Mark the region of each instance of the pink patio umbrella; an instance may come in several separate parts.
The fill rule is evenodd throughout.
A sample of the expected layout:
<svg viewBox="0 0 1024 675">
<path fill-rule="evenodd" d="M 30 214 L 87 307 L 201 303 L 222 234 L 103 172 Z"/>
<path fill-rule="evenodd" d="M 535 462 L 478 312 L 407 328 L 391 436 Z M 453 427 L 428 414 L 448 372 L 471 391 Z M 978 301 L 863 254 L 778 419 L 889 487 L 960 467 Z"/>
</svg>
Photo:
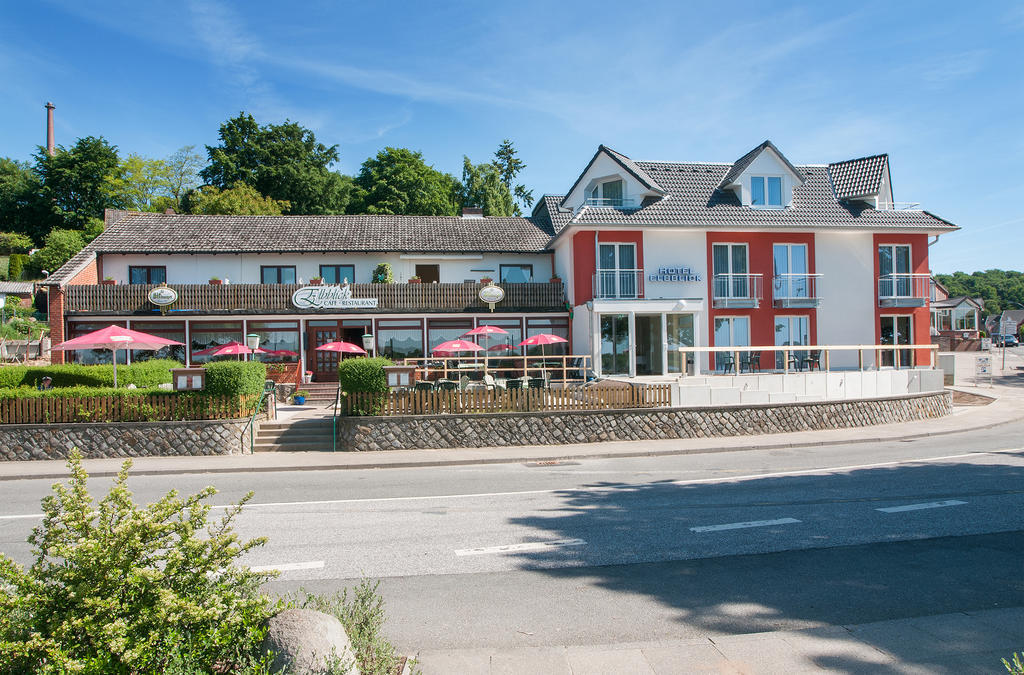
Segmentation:
<svg viewBox="0 0 1024 675">
<path fill-rule="evenodd" d="M 267 353 L 266 350 L 258 348 L 254 350 L 246 345 L 236 341 L 232 341 L 222 345 L 216 345 L 200 350 L 193 352 L 193 356 L 213 356 L 240 355 L 256 353 Z"/>
<path fill-rule="evenodd" d="M 485 343 L 484 347 L 487 349 L 487 343 L 491 335 L 508 335 L 508 331 L 505 330 L 498 327 L 487 325 L 483 325 L 466 332 L 463 337 L 470 336 L 483 336 Z M 485 353 L 484 360 L 484 369 L 485 375 L 487 370 L 487 356 Z"/>
<path fill-rule="evenodd" d="M 459 339 L 443 342 L 436 346 L 430 353 L 440 356 L 446 356 L 461 352 L 473 352 L 482 351 L 485 349 L 475 342 Z"/>
<path fill-rule="evenodd" d="M 365 355 L 368 353 L 363 348 L 351 343 L 344 341 L 334 341 L 315 348 L 316 351 L 329 351 L 343 353 L 348 353 Z"/>
<path fill-rule="evenodd" d="M 265 353 L 269 355 L 276 356 L 282 356 L 297 357 L 298 353 L 291 350 L 282 349 L 280 350 L 266 350 Z"/>
<path fill-rule="evenodd" d="M 545 355 L 544 350 L 544 346 L 550 344 L 567 343 L 569 340 L 553 334 L 545 334 L 541 333 L 530 337 L 519 343 L 519 346 L 541 346 L 542 360 Z M 546 370 L 542 370 L 542 374 L 546 375 Z"/>
<path fill-rule="evenodd" d="M 95 349 L 111 349 L 114 369 L 114 387 L 117 388 L 116 351 L 120 349 L 147 350 L 157 350 L 167 346 L 180 345 L 184 343 L 114 325 L 106 327 L 66 341 L 58 345 L 52 347 L 52 349 L 65 351 Z"/>
</svg>

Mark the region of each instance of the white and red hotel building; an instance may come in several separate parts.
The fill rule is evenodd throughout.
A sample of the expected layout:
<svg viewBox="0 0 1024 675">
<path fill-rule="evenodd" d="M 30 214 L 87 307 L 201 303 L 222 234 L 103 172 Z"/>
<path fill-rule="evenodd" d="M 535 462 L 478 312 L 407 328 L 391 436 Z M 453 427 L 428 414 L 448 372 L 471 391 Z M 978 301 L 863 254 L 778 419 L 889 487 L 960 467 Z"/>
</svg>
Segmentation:
<svg viewBox="0 0 1024 675">
<path fill-rule="evenodd" d="M 733 163 L 635 161 L 602 145 L 564 196 L 544 196 L 528 218 L 485 218 L 471 211 L 460 217 L 396 216 L 197 216 L 110 211 L 105 232 L 48 279 L 51 333 L 54 344 L 112 322 L 186 342 L 171 354 L 191 363 L 204 361 L 192 353 L 210 345 L 259 333 L 263 347 L 298 352 L 298 358 L 279 357 L 278 379 L 297 380 L 304 369 L 320 380 L 332 379 L 336 356 L 313 351 L 319 343 L 373 334 L 377 352 L 396 358 L 425 355 L 435 345 L 485 323 L 508 329 L 512 345 L 534 333 L 556 333 L 569 339 L 565 352 L 591 355 L 597 376 L 672 376 L 684 370 L 680 346 L 929 344 L 930 338 L 928 245 L 957 226 L 927 212 L 894 202 L 887 154 L 821 165 L 794 165 L 768 140 Z M 351 281 L 353 307 L 297 308 L 291 295 L 317 276 L 330 285 Z M 148 290 L 162 282 L 179 292 L 179 300 L 164 311 L 147 301 Z M 492 312 L 477 296 L 483 278 L 491 278 L 507 292 Z M 370 284 L 375 267 L 385 261 L 393 267 L 394 284 Z M 833 356 L 831 368 L 856 367 L 856 352 Z M 883 351 L 880 365 L 869 352 L 868 365 L 885 368 L 893 365 L 894 352 Z M 900 358 L 901 364 L 928 365 L 925 351 Z M 705 355 L 696 359 L 698 371 L 715 367 Z M 72 351 L 68 358 L 97 359 L 103 355 Z M 762 355 L 761 369 L 772 369 L 771 356 Z M 423 284 L 406 283 L 417 275 Z"/>
</svg>

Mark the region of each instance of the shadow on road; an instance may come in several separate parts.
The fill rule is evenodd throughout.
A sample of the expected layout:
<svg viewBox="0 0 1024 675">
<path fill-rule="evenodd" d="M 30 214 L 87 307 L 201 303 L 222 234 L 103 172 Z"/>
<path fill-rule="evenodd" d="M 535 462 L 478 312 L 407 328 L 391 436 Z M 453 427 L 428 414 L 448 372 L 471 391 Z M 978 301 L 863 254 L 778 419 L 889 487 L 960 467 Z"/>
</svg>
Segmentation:
<svg viewBox="0 0 1024 675">
<path fill-rule="evenodd" d="M 1024 513 L 1007 514 L 1008 528 L 1004 533 L 934 538 L 925 524 L 938 518 L 961 518 L 955 509 L 900 514 L 905 528 L 897 541 L 846 546 L 832 546 L 829 531 L 800 544 L 807 549 L 745 555 L 731 555 L 737 542 L 764 536 L 767 528 L 695 534 L 689 528 L 708 525 L 708 511 L 734 506 L 771 520 L 797 505 L 865 502 L 855 519 L 885 519 L 874 507 L 936 500 L 1024 492 L 1024 468 L 994 459 L 992 464 L 907 465 L 859 470 L 840 475 L 768 478 L 742 482 L 694 485 L 655 482 L 634 486 L 596 484 L 587 489 L 561 492 L 564 502 L 552 511 L 508 521 L 535 530 L 539 539 L 585 539 L 589 544 L 517 555 L 524 567 L 567 583 L 588 583 L 624 596 L 644 595 L 673 610 L 682 635 L 698 630 L 722 636 L 833 625 L 845 625 L 1024 605 Z M 903 662 L 933 665 L 945 655 L 972 653 L 989 662 L 984 635 L 965 634 L 937 636 L 910 624 L 911 637 L 841 633 L 867 643 Z M 839 672 L 893 672 L 886 665 L 831 649 L 807 655 L 816 666 Z M 694 556 L 725 556 L 644 563 L 644 548 L 660 537 L 673 537 Z M 632 548 L 637 563 L 606 565 L 605 549 Z M 769 534 L 784 540 L 794 532 L 782 525 Z M 935 651 L 921 649 L 921 640 L 930 641 Z M 716 547 L 728 544 L 729 553 L 716 553 Z M 998 672 L 1001 665 L 996 658 L 990 671 Z"/>
</svg>

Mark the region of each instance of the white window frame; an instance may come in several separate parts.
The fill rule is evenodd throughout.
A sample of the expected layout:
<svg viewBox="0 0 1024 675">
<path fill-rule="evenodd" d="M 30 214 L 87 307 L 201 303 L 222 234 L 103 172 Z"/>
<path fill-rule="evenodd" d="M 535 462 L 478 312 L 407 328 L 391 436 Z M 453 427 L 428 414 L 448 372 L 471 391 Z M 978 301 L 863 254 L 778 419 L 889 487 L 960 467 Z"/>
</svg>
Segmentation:
<svg viewBox="0 0 1024 675">
<path fill-rule="evenodd" d="M 913 271 L 914 267 L 913 247 L 911 244 L 897 243 L 881 243 L 877 245 L 876 256 L 879 265 L 878 274 L 880 280 L 885 277 L 882 272 L 879 253 L 880 249 L 885 248 L 890 249 L 893 268 L 889 274 L 892 275 L 892 290 L 891 294 L 879 297 L 890 298 L 907 298 L 914 297 Z M 898 271 L 896 261 L 896 248 L 906 248 L 908 251 L 908 270 L 905 272 Z M 906 294 L 899 293 L 899 275 L 904 275 L 907 279 L 907 285 L 908 289 Z"/>
<path fill-rule="evenodd" d="M 785 193 L 785 176 L 778 174 L 759 174 L 749 176 L 750 196 L 749 201 L 751 208 L 762 209 L 780 209 L 785 208 L 786 204 Z M 774 204 L 769 203 L 769 179 L 779 179 L 779 204 Z M 762 180 L 764 185 L 764 204 L 754 204 L 754 197 L 753 182 L 758 179 Z"/>
<path fill-rule="evenodd" d="M 748 315 L 719 315 L 713 317 L 712 324 L 712 339 L 715 341 L 713 346 L 720 347 L 724 346 L 749 347 L 751 340 L 751 317 Z M 729 337 L 730 343 L 727 345 L 718 344 L 717 339 L 717 323 L 724 320 L 729 322 Z M 741 319 L 746 320 L 746 343 L 740 345 L 736 344 L 735 337 L 736 332 L 735 325 L 737 319 Z"/>
<path fill-rule="evenodd" d="M 804 243 L 773 242 L 772 247 L 773 287 L 773 293 L 779 297 L 792 298 L 807 298 L 811 297 L 809 245 Z M 775 247 L 786 247 L 787 272 L 780 273 L 775 266 Z M 801 272 L 794 272 L 792 252 L 794 247 L 802 247 L 804 251 L 804 265 L 805 269 Z M 788 275 L 789 283 L 780 289 L 775 279 L 781 275 Z M 794 278 L 799 275 L 803 276 L 804 280 L 798 281 Z M 803 295 L 798 294 L 802 290 Z M 785 293 L 783 296 L 778 293 Z"/>
</svg>

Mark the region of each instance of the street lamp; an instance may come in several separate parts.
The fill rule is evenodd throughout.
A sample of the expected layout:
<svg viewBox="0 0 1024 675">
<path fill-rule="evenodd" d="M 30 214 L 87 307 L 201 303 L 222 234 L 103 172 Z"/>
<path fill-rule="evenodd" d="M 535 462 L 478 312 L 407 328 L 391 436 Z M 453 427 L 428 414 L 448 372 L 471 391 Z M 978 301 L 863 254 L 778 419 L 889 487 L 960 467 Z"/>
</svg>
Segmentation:
<svg viewBox="0 0 1024 675">
<path fill-rule="evenodd" d="M 374 335 L 371 333 L 367 333 L 362 336 L 362 340 L 363 346 L 369 356 L 372 356 L 374 353 Z"/>
<path fill-rule="evenodd" d="M 247 347 L 253 350 L 253 354 L 259 347 L 261 338 L 259 334 L 251 333 L 246 335 L 245 341 Z M 250 354 L 249 359 L 254 360 Z"/>
</svg>

